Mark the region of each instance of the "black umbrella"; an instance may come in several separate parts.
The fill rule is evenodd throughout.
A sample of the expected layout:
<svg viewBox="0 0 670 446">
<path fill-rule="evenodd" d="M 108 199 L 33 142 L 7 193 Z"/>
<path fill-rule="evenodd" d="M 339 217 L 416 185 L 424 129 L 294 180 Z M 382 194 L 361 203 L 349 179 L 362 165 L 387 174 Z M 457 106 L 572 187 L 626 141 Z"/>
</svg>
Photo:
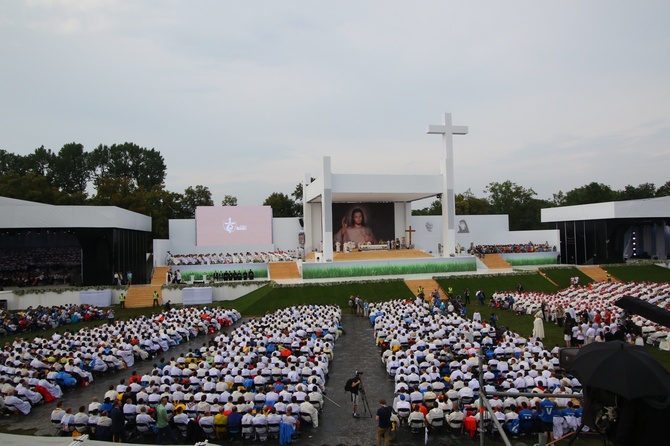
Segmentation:
<svg viewBox="0 0 670 446">
<path fill-rule="evenodd" d="M 657 396 L 670 396 L 670 373 L 654 358 L 641 347 L 618 341 L 592 343 L 580 349 L 576 355 L 570 359 L 569 364 L 565 364 L 567 370 L 575 375 L 583 385 L 606 390 L 629 399 Z"/>
</svg>

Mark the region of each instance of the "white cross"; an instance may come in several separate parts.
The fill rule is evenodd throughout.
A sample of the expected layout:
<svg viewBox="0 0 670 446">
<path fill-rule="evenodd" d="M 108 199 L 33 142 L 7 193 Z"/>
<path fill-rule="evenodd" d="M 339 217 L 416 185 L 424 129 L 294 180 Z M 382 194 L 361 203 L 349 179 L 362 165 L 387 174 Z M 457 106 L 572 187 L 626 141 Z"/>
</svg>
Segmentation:
<svg viewBox="0 0 670 446">
<path fill-rule="evenodd" d="M 464 135 L 468 133 L 468 126 L 456 126 L 452 125 L 452 120 L 451 113 L 444 113 L 444 125 L 429 125 L 427 134 L 441 134 L 446 148 L 446 164 L 445 181 L 443 181 L 443 185 L 442 202 L 443 216 L 447 221 L 447 225 L 443 229 L 444 247 L 445 256 L 455 252 L 455 207 L 454 184 L 453 142 L 453 135 Z"/>
</svg>

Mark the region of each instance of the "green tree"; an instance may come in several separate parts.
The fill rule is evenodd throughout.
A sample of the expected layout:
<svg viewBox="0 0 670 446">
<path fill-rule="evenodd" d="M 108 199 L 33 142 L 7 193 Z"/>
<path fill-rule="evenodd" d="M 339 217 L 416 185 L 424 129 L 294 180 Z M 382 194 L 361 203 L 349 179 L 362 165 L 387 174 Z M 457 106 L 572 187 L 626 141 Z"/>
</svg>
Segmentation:
<svg viewBox="0 0 670 446">
<path fill-rule="evenodd" d="M 24 158 L 20 156 L 0 148 L 0 175 L 5 175 L 11 173 L 16 173 L 20 175 L 24 174 L 26 170 L 24 165 L 25 163 Z"/>
<path fill-rule="evenodd" d="M 296 186 L 294 190 L 291 194 L 295 202 L 301 205 L 302 205 L 303 199 L 303 182 L 299 182 Z M 311 177 L 310 178 L 309 184 L 311 184 L 314 180 L 315 182 L 315 178 Z"/>
<path fill-rule="evenodd" d="M 88 154 L 84 152 L 84 145 L 72 142 L 63 146 L 57 155 L 52 158 L 49 175 L 51 183 L 61 191 L 67 194 L 85 194 L 87 183 L 91 175 L 89 164 Z"/>
<path fill-rule="evenodd" d="M 274 192 L 263 202 L 263 205 L 272 207 L 273 217 L 297 217 L 301 215 L 301 206 L 297 204 L 286 195 L 282 193 Z"/>
<path fill-rule="evenodd" d="M 208 187 L 200 185 L 195 186 L 195 188 L 189 187 L 184 191 L 181 202 L 181 208 L 182 218 L 194 218 L 196 207 L 201 206 L 213 206 L 214 204 L 211 193 Z"/>
<path fill-rule="evenodd" d="M 92 177 L 96 183 L 101 178 L 130 178 L 135 186 L 150 190 L 153 186 L 163 184 L 166 173 L 166 167 L 162 155 L 156 150 L 143 148 L 133 143 L 127 142 L 122 144 L 109 147 L 105 145 L 99 145 L 91 154 Z"/>
<path fill-rule="evenodd" d="M 455 210 L 457 215 L 485 215 L 491 213 L 491 207 L 488 201 L 483 198 L 478 198 L 472 193 L 471 189 L 469 189 L 461 194 L 456 194 L 455 199 Z"/>
<path fill-rule="evenodd" d="M 99 178 L 97 182 L 96 195 L 92 198 L 91 203 L 100 206 L 116 206 L 130 210 L 135 200 L 135 195 L 137 188 L 131 179 L 126 177 L 119 178 Z"/>
<path fill-rule="evenodd" d="M 663 185 L 657 189 L 655 196 L 657 197 L 670 196 L 670 180 Z"/>
<path fill-rule="evenodd" d="M 442 215 L 442 203 L 440 199 L 437 199 L 432 202 L 429 207 L 424 207 L 426 208 L 412 210 L 412 215 Z"/>
<path fill-rule="evenodd" d="M 43 145 L 40 147 L 35 149 L 34 152 L 24 157 L 24 166 L 26 171 L 49 178 L 50 176 L 52 165 L 56 156 L 50 149 L 45 149 Z"/>
<path fill-rule="evenodd" d="M 656 195 L 656 186 L 652 183 L 643 183 L 636 187 L 631 185 L 627 185 L 624 189 L 618 192 L 618 196 L 619 200 L 637 200 L 641 199 L 654 198 Z"/>
<path fill-rule="evenodd" d="M 0 196 L 30 201 L 47 204 L 55 204 L 59 199 L 62 194 L 56 189 L 50 185 L 45 177 L 31 172 L 22 175 L 16 172 L 10 172 L 0 176 Z"/>
<path fill-rule="evenodd" d="M 563 205 L 568 206 L 613 201 L 617 201 L 617 194 L 610 186 L 595 182 L 593 182 L 584 186 L 568 191 L 565 195 L 565 200 Z"/>
<path fill-rule="evenodd" d="M 488 198 L 492 212 L 496 214 L 505 214 L 509 215 L 510 225 L 510 230 L 519 230 L 532 229 L 540 225 L 540 211 L 535 209 L 533 198 L 536 194 L 532 188 L 527 189 L 508 180 L 502 183 L 492 182 L 486 187 L 485 192 L 489 194 Z"/>
<path fill-rule="evenodd" d="M 238 202 L 237 197 L 230 195 L 225 195 L 223 200 L 222 201 L 222 206 L 237 206 Z"/>
</svg>

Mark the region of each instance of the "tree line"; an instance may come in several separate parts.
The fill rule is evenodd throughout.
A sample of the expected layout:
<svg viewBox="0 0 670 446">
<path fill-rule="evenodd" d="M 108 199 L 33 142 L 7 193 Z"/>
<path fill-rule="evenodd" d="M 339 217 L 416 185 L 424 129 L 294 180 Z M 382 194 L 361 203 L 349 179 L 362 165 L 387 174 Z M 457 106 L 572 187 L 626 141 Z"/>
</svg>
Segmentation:
<svg viewBox="0 0 670 446">
<path fill-rule="evenodd" d="M 168 220 L 194 218 L 196 206 L 214 206 L 212 195 L 208 187 L 201 185 L 190 186 L 180 193 L 168 191 L 165 186 L 166 168 L 164 159 L 158 150 L 144 148 L 130 142 L 108 146 L 100 144 L 88 153 L 81 143 L 66 143 L 57 153 L 42 146 L 27 155 L 19 155 L 0 149 L 0 196 L 56 205 L 87 205 L 116 206 L 152 217 L 152 229 L 154 238 L 168 238 Z M 478 197 L 470 190 L 456 195 L 456 215 L 509 214 L 511 230 L 541 229 L 540 209 L 550 207 L 658 197 L 670 195 L 670 180 L 657 189 L 653 183 L 641 184 L 637 187 L 630 185 L 621 190 L 615 190 L 607 185 L 594 182 L 564 193 L 560 191 L 550 200 L 538 199 L 533 188 L 526 188 L 508 180 L 502 183 L 492 182 L 485 188 L 483 197 Z M 273 207 L 273 217 L 297 217 L 302 215 L 302 183 L 298 183 L 290 195 L 279 192 L 272 192 L 261 204 Z M 441 200 L 434 200 L 429 207 L 413 211 L 413 215 L 441 215 Z M 225 206 L 237 206 L 237 197 L 226 194 L 221 204 Z"/>
<path fill-rule="evenodd" d="M 551 200 L 536 199 L 536 192 L 531 188 L 526 188 L 508 180 L 504 182 L 493 182 L 486 186 L 484 193 L 487 195 L 483 198 L 476 197 L 469 188 L 466 192 L 455 195 L 455 207 L 457 215 L 509 214 L 510 230 L 525 230 L 544 229 L 540 215 L 540 209 L 546 208 L 597 203 L 602 202 L 632 200 L 670 196 L 670 180 L 658 188 L 652 183 L 644 183 L 637 186 L 628 185 L 621 190 L 615 190 L 605 184 L 594 182 L 571 190 L 565 193 L 561 191 L 554 194 Z M 413 215 L 440 215 L 442 211 L 441 201 L 435 199 L 429 207 L 413 211 Z"/>
</svg>

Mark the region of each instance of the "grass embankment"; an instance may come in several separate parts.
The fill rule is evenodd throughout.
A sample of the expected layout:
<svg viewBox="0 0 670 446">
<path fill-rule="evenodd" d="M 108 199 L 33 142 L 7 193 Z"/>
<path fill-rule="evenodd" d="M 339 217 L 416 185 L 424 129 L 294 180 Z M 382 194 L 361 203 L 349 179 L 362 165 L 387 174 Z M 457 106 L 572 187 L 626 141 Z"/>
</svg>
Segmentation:
<svg viewBox="0 0 670 446">
<path fill-rule="evenodd" d="M 571 286 L 571 278 L 575 277 L 579 277 L 579 284 L 583 286 L 593 282 L 593 279 L 577 268 L 573 267 L 557 267 L 553 268 L 549 267 L 550 268 L 541 268 L 540 271 L 546 275 L 551 280 L 558 285 L 559 290 Z"/>
<path fill-rule="evenodd" d="M 376 282 L 363 282 L 336 284 L 320 284 L 296 286 L 274 286 L 268 285 L 233 301 L 220 302 L 216 304 L 228 308 L 234 308 L 247 317 L 259 316 L 290 305 L 311 304 L 325 304 L 340 305 L 346 312 L 349 295 L 356 294 L 371 302 L 413 298 L 413 291 L 409 290 L 402 279 Z M 488 299 L 496 291 L 514 291 L 520 283 L 526 291 L 554 293 L 560 289 L 537 272 L 516 274 L 439 278 L 437 280 L 443 289 L 453 288 L 455 294 L 462 294 L 467 287 L 471 291 L 471 302 L 466 312 L 470 318 L 475 309 L 480 311 L 484 320 L 488 321 L 493 310 L 488 306 Z M 670 270 L 653 265 L 635 266 L 627 266 L 607 267 L 615 277 L 628 281 L 670 282 Z M 516 315 L 512 312 L 504 310 L 497 310 L 498 324 L 524 336 L 530 336 L 533 324 L 533 317 L 526 315 Z M 580 284 L 585 285 L 591 281 L 574 268 L 549 268 L 542 271 L 552 280 L 561 285 L 571 277 L 580 276 Z M 564 346 L 562 329 L 553 323 L 545 323 L 545 346 L 550 349 L 555 345 Z M 123 319 L 148 315 L 153 312 L 152 308 L 122 309 L 115 307 L 116 319 Z M 670 371 L 670 352 L 665 352 L 655 348 L 647 347 L 648 351 Z M 61 332 L 65 330 L 77 330 L 81 327 L 102 324 L 107 321 L 93 321 L 59 328 Z M 484 306 L 477 305 L 475 295 L 476 290 L 484 290 L 487 300 Z M 23 334 L 27 337 L 36 335 L 51 336 L 55 329 L 33 334 Z M 14 337 L 0 338 L 0 345 L 15 338 Z"/>
<path fill-rule="evenodd" d="M 641 264 L 639 265 L 633 264 L 621 265 L 603 266 L 604 269 L 620 280 L 626 282 L 644 282 L 644 281 L 660 283 L 666 282 L 670 282 L 670 269 L 651 264 Z"/>
</svg>

